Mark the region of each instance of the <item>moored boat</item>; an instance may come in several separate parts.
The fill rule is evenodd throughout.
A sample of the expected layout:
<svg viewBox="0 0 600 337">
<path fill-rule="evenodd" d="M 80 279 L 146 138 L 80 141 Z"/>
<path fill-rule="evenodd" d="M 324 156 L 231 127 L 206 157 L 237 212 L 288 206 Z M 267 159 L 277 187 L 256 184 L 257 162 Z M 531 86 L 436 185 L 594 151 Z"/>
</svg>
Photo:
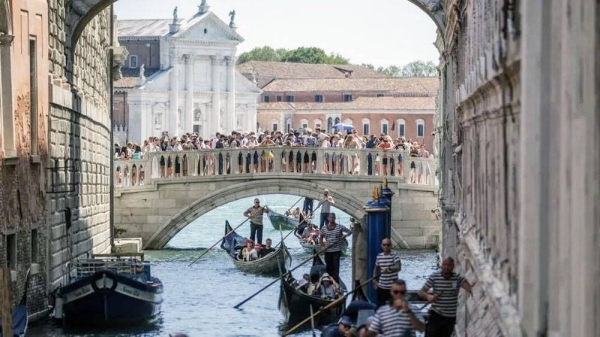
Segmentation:
<svg viewBox="0 0 600 337">
<path fill-rule="evenodd" d="M 290 273 L 281 279 L 281 286 L 279 304 L 279 309 L 284 316 L 288 327 L 294 326 L 311 316 L 311 305 L 313 313 L 317 313 L 320 309 L 325 307 L 335 301 L 335 299 L 329 299 L 316 296 L 310 295 L 298 289 L 294 285 L 296 281 Z M 339 303 L 317 314 L 314 319 L 315 326 L 321 326 L 336 322 L 344 310 L 345 306 L 345 301 L 340 301 Z M 315 254 L 310 274 L 313 279 L 318 279 L 325 272 L 325 265 L 319 256 Z M 344 292 L 346 288 L 340 279 L 340 286 Z M 303 327 L 310 327 L 310 320 L 303 325 Z"/>
<path fill-rule="evenodd" d="M 26 279 L 24 287 L 24 292 L 20 302 L 12 311 L 12 330 L 13 336 L 9 337 L 18 337 L 25 336 L 27 330 L 28 324 L 28 319 L 27 296 L 30 280 L 31 275 L 32 277 L 32 268 L 29 268 L 26 275 Z M 2 318 L 0 316 L 0 337 L 4 336 L 3 335 L 2 322 Z M 36 273 L 40 270 L 38 265 L 36 268 Z"/>
<path fill-rule="evenodd" d="M 56 300 L 55 317 L 63 320 L 63 325 L 110 325 L 144 323 L 155 320 L 161 311 L 163 285 L 161 281 L 151 275 L 151 266 L 144 260 L 144 256 L 141 252 L 133 254 L 107 254 L 93 255 L 93 259 L 80 259 L 70 263 L 67 268 L 67 285 L 59 289 Z"/>
<path fill-rule="evenodd" d="M 270 274 L 274 273 L 285 272 L 291 263 L 291 256 L 287 248 L 283 242 L 272 252 L 262 258 L 252 261 L 245 261 L 240 258 L 240 253 L 248 239 L 236 233 L 232 228 L 228 221 L 225 222 L 225 236 L 222 241 L 221 248 L 226 251 L 236 267 L 244 272 L 258 274 Z"/>
</svg>

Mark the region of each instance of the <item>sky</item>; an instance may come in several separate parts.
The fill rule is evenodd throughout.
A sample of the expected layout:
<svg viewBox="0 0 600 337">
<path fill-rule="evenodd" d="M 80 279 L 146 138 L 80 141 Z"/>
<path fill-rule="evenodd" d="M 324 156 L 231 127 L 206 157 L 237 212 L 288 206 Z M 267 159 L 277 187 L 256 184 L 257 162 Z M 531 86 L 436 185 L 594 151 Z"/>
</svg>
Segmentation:
<svg viewBox="0 0 600 337">
<path fill-rule="evenodd" d="M 293 49 L 302 46 L 313 46 L 322 48 L 328 53 L 338 53 L 347 58 L 354 64 L 369 63 L 378 66 L 401 65 L 418 60 L 438 62 L 439 54 L 433 43 L 436 37 L 436 26 L 426 14 L 407 0 L 207 0 L 210 10 L 228 24 L 229 20 L 228 12 L 236 10 L 235 22 L 238 28 L 237 32 L 246 40 L 238 46 L 238 54 L 265 45 L 275 48 Z M 119 19 L 141 19 L 172 18 L 173 8 L 178 5 L 178 18 L 189 18 L 197 12 L 201 0 L 119 0 L 115 5 L 115 13 Z"/>
</svg>

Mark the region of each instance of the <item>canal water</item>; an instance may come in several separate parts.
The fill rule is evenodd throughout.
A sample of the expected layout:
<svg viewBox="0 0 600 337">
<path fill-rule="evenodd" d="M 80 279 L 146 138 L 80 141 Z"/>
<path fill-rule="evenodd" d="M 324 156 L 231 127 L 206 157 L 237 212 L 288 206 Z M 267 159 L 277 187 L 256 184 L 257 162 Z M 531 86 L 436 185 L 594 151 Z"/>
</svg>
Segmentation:
<svg viewBox="0 0 600 337">
<path fill-rule="evenodd" d="M 279 283 L 275 284 L 243 305 L 240 311 L 232 307 L 272 281 L 274 277 L 265 277 L 241 273 L 235 268 L 225 252 L 221 251 L 218 246 L 191 266 L 188 265 L 223 236 L 225 218 L 235 227 L 246 219 L 242 214 L 252 203 L 253 198 L 245 198 L 213 210 L 190 224 L 173 238 L 166 249 L 146 252 L 146 259 L 153 263 L 152 272 L 165 283 L 161 318 L 156 323 L 140 327 L 123 327 L 99 330 L 65 330 L 50 321 L 38 322 L 27 331 L 27 336 L 75 336 L 98 337 L 137 336 L 167 336 L 171 333 L 184 332 L 191 336 L 245 336 L 278 336 L 287 329 L 282 322 L 282 316 L 278 310 Z M 420 288 L 428 275 L 435 271 L 436 257 L 433 251 L 401 252 L 403 267 L 400 277 L 406 280 L 410 289 Z M 262 204 L 282 213 L 297 201 L 298 197 L 286 195 L 259 195 Z M 292 267 L 310 257 L 301 247 L 292 234 L 285 240 L 293 256 Z M 342 257 L 340 277 L 346 284 L 351 285 L 351 262 L 349 257 Z M 280 241 L 281 233 L 273 228 L 265 215 L 264 240 L 271 237 L 275 243 Z M 335 209 L 341 223 L 349 227 L 349 216 Z M 293 272 L 298 276 L 310 270 L 310 262 Z M 245 236 L 249 236 L 249 225 L 243 225 L 238 232 Z M 312 336 L 311 332 L 304 331 L 293 335 L 299 337 Z M 302 206 L 302 200 L 297 205 Z"/>
</svg>

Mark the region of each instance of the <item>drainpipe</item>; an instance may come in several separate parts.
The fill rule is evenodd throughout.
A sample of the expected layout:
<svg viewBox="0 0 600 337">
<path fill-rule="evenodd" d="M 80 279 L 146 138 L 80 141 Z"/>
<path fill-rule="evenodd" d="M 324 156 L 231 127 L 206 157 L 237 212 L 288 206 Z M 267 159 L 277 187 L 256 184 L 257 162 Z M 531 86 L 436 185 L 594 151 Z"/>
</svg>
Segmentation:
<svg viewBox="0 0 600 337">
<path fill-rule="evenodd" d="M 114 224 L 114 151 L 113 147 L 114 141 L 113 127 L 114 99 L 114 78 L 113 74 L 114 48 L 109 48 L 109 71 L 110 109 L 110 142 L 109 149 L 110 153 L 109 172 L 110 176 L 109 197 L 109 220 L 110 240 L 111 252 L 114 252 L 115 247 L 114 242 L 115 235 Z M 114 8 L 111 4 L 110 23 L 110 47 L 114 45 Z"/>
</svg>

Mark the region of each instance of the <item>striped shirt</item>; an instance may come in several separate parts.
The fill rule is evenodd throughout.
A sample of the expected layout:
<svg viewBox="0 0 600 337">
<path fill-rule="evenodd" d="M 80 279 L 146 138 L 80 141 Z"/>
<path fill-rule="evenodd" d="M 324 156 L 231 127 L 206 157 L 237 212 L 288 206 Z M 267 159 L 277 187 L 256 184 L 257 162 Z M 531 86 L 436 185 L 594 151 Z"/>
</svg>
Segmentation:
<svg viewBox="0 0 600 337">
<path fill-rule="evenodd" d="M 408 314 L 396 309 L 389 305 L 384 305 L 378 309 L 368 330 L 379 334 L 378 337 L 409 337 L 416 336 Z"/>
<path fill-rule="evenodd" d="M 350 234 L 351 232 L 349 229 L 342 225 L 336 224 L 335 228 L 331 229 L 329 228 L 329 224 L 326 224 L 321 231 L 321 235 L 326 239 L 325 246 L 328 247 L 325 252 L 337 252 L 342 250 L 343 240 L 342 238 L 344 233 Z"/>
<path fill-rule="evenodd" d="M 332 202 L 329 200 L 333 200 L 333 199 L 330 195 L 327 199 L 322 202 L 321 209 L 321 213 L 331 213 L 331 208 Z"/>
<path fill-rule="evenodd" d="M 397 265 L 401 261 L 399 255 L 394 252 L 390 252 L 390 254 L 386 255 L 382 252 L 383 253 L 379 253 L 376 259 L 375 265 L 379 267 L 381 272 L 386 269 Z M 379 277 L 378 287 L 384 289 L 391 289 L 392 284 L 394 280 L 398 279 L 398 272 L 392 272 L 388 273 L 382 273 Z"/>
<path fill-rule="evenodd" d="M 263 215 L 265 211 L 264 208 L 260 207 L 257 208 L 253 206 L 249 208 L 246 212 L 246 214 L 250 215 L 250 222 L 256 225 L 263 225 Z"/>
<path fill-rule="evenodd" d="M 437 302 L 432 304 L 433 311 L 445 317 L 456 317 L 456 314 L 458 302 L 458 295 L 461 284 L 466 280 L 454 272 L 447 280 L 440 272 L 436 272 L 429 277 L 423 288 L 424 292 L 433 289 L 434 294 L 438 296 Z"/>
</svg>

